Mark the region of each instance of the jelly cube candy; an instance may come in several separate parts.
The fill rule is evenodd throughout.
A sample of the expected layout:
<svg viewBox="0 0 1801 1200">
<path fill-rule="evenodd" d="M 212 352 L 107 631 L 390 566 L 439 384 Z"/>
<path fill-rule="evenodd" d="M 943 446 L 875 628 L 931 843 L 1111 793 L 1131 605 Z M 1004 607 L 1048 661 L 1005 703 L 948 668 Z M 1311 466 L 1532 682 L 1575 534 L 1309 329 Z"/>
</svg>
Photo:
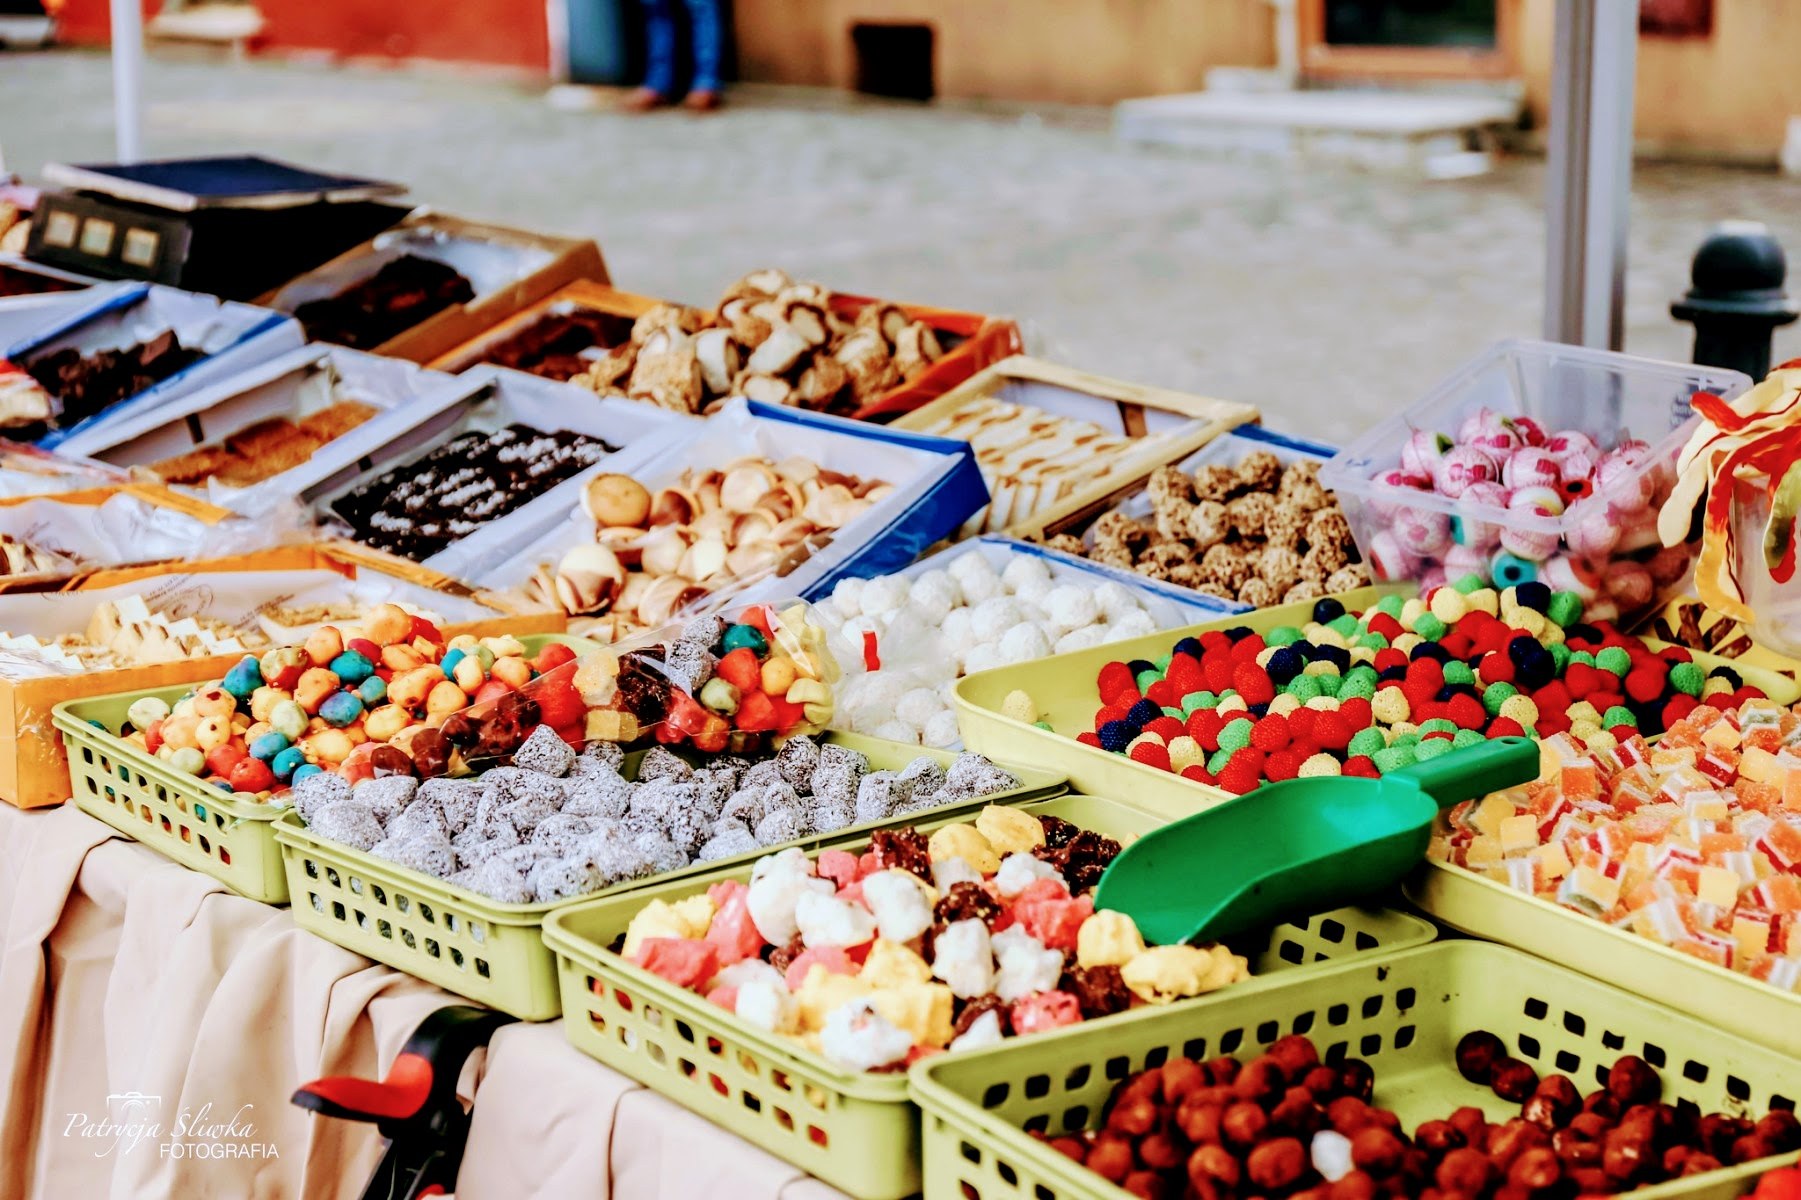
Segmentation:
<svg viewBox="0 0 1801 1200">
<path fill-rule="evenodd" d="M 1627 766 L 1648 762 L 1652 752 L 1650 745 L 1643 736 L 1635 733 L 1631 736 L 1619 741 L 1614 749 L 1622 764 Z"/>
<path fill-rule="evenodd" d="M 1699 848 L 1704 860 L 1719 865 L 1725 865 L 1722 860 L 1727 855 L 1743 851 L 1747 848 L 1747 843 L 1735 833 L 1727 831 L 1719 831 L 1706 834 L 1700 839 Z"/>
<path fill-rule="evenodd" d="M 1738 766 L 1739 776 L 1757 782 L 1771 782 L 1778 778 L 1781 771 L 1778 756 L 1769 749 L 1761 748 L 1747 741 L 1742 748 Z"/>
<path fill-rule="evenodd" d="M 1767 752 L 1773 752 L 1781 748 L 1783 744 L 1782 735 L 1779 727 L 1773 724 L 1768 724 L 1750 727 L 1744 733 L 1741 745 L 1746 750 L 1755 749 Z"/>
<path fill-rule="evenodd" d="M 1464 855 L 1464 865 L 1475 870 L 1485 870 L 1499 865 L 1504 859 L 1504 853 L 1500 839 L 1495 835 L 1481 834 L 1472 839 Z"/>
<path fill-rule="evenodd" d="M 1782 788 L 1774 783 L 1749 780 L 1741 776 L 1734 788 L 1738 807 L 1758 812 L 1776 812 L 1782 805 Z"/>
<path fill-rule="evenodd" d="M 1539 844 L 1538 820 L 1531 812 L 1509 816 L 1500 823 L 1498 834 L 1504 854 L 1513 854 L 1532 849 Z"/>
<path fill-rule="evenodd" d="M 1730 969 L 1733 964 L 1736 946 L 1729 937 L 1702 932 L 1676 942 L 1674 949 L 1715 965 Z"/>
<path fill-rule="evenodd" d="M 1687 929 L 1682 920 L 1678 905 L 1673 897 L 1662 897 L 1636 911 L 1632 919 L 1632 929 L 1639 935 L 1669 946 L 1687 936 Z"/>
<path fill-rule="evenodd" d="M 1564 762 L 1558 782 L 1564 795 L 1573 801 L 1596 799 L 1601 795 L 1600 772 L 1592 759 L 1581 758 Z"/>
<path fill-rule="evenodd" d="M 1541 894 L 1554 891 L 1556 884 L 1574 868 L 1569 856 L 1561 842 L 1541 846 L 1530 858 L 1534 865 L 1535 874 L 1534 890 Z"/>
<path fill-rule="evenodd" d="M 1781 990 L 1793 992 L 1801 989 L 1801 958 L 1770 955 L 1750 966 L 1748 974 Z"/>
<path fill-rule="evenodd" d="M 1748 958 L 1764 954 L 1770 950 L 1773 931 L 1773 918 L 1771 914 L 1755 910 L 1741 910 L 1734 916 L 1731 933 L 1740 954 Z"/>
<path fill-rule="evenodd" d="M 1801 867 L 1801 829 L 1782 821 L 1775 821 L 1755 843 L 1757 849 L 1765 855 L 1773 866 L 1784 872 L 1793 872 Z"/>
<path fill-rule="evenodd" d="M 1746 899 L 1757 907 L 1786 915 L 1801 915 L 1801 879 L 1793 875 L 1777 875 L 1760 881 Z"/>
<path fill-rule="evenodd" d="M 1536 879 L 1534 865 L 1531 860 L 1523 858 L 1508 859 L 1503 865 L 1506 876 L 1505 882 L 1511 889 L 1529 894 L 1534 891 Z"/>
<path fill-rule="evenodd" d="M 1608 875 L 1605 870 L 1593 865 L 1581 864 L 1562 880 L 1557 893 L 1559 903 L 1597 917 L 1605 916 L 1614 906 L 1620 896 L 1621 882 L 1618 877 Z"/>
<path fill-rule="evenodd" d="M 1734 748 L 1715 747 L 1706 751 L 1697 761 L 1695 769 L 1704 775 L 1722 785 L 1733 782 L 1736 777 L 1740 758 L 1738 750 Z"/>
<path fill-rule="evenodd" d="M 1515 815 L 1515 806 L 1499 794 L 1486 797 L 1480 804 L 1472 819 L 1473 826 L 1482 834 L 1493 837 L 1498 835 L 1502 821 Z"/>
<path fill-rule="evenodd" d="M 1698 873 L 1696 888 L 1697 899 L 1704 903 L 1728 909 L 1736 905 L 1742 881 L 1737 873 L 1724 867 L 1707 865 L 1701 867 Z"/>
<path fill-rule="evenodd" d="M 1721 720 L 1708 727 L 1701 737 L 1702 744 L 1712 750 L 1736 750 L 1742 742 L 1741 731 L 1730 722 Z"/>
<path fill-rule="evenodd" d="M 1782 791 L 1782 807 L 1789 811 L 1801 812 L 1801 763 L 1785 764 L 1781 785 Z"/>
</svg>

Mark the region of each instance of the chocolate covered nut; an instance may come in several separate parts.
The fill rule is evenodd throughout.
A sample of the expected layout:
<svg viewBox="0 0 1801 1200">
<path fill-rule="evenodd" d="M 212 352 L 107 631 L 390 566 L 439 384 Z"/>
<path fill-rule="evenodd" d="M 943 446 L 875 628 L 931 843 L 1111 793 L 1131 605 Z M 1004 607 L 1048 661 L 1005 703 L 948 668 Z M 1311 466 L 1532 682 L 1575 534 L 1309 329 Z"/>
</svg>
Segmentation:
<svg viewBox="0 0 1801 1200">
<path fill-rule="evenodd" d="M 1434 1180 L 1442 1191 L 1473 1197 L 1483 1195 L 1494 1178 L 1494 1166 L 1486 1154 L 1474 1148 L 1465 1147 L 1449 1150 L 1434 1172 Z"/>
<path fill-rule="evenodd" d="M 1530 1065 L 1519 1060 L 1508 1058 L 1499 1061 L 1492 1067 L 1488 1082 L 1495 1093 L 1503 1099 L 1517 1103 L 1522 1102 L 1532 1095 L 1538 1084 L 1538 1075 Z"/>
<path fill-rule="evenodd" d="M 1307 1153 L 1301 1141 L 1293 1137 L 1281 1137 L 1261 1144 L 1251 1151 L 1245 1161 L 1245 1173 L 1254 1185 L 1268 1193 L 1288 1188 L 1300 1179 L 1309 1169 Z"/>
<path fill-rule="evenodd" d="M 1657 1101 L 1662 1091 L 1661 1081 L 1655 1070 L 1641 1058 L 1631 1055 L 1623 1055 L 1609 1069 L 1606 1086 L 1609 1093 L 1625 1107 Z"/>
</svg>

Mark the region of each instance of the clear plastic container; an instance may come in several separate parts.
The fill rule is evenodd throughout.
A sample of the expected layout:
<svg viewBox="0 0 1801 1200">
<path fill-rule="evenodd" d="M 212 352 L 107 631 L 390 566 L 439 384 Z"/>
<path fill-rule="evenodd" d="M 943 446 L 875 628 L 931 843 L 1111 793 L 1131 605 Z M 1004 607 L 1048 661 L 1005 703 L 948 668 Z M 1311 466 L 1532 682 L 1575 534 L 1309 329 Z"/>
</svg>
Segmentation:
<svg viewBox="0 0 1801 1200">
<path fill-rule="evenodd" d="M 1763 542 L 1771 508 L 1766 477 L 1733 480 L 1734 572 L 1753 617 L 1748 628 L 1756 644 L 1784 655 L 1801 657 L 1801 571 L 1785 583 L 1773 579 L 1764 557 Z"/>
<path fill-rule="evenodd" d="M 1680 587 L 1692 565 L 1694 547 L 1662 548 L 1656 532 L 1656 512 L 1673 485 L 1675 460 L 1695 425 L 1689 398 L 1699 390 L 1730 397 L 1751 386 L 1751 379 L 1736 371 L 1659 361 L 1553 343 L 1512 340 L 1498 343 L 1448 377 L 1416 404 L 1360 437 L 1322 469 L 1322 482 L 1337 492 L 1359 547 L 1377 581 L 1408 581 L 1427 587 L 1481 572 L 1503 586 L 1533 579 L 1582 595 L 1591 618 L 1629 620 L 1655 607 Z M 1554 504 L 1541 491 L 1521 497 L 1530 484 L 1505 489 L 1512 507 L 1382 481 L 1386 472 L 1403 470 L 1403 448 L 1420 431 L 1456 438 L 1461 425 L 1484 407 L 1506 418 L 1531 417 L 1547 435 L 1576 430 L 1592 440 L 1599 455 L 1636 440 L 1647 448 L 1638 462 L 1597 473 L 1598 483 L 1587 490 L 1548 485 Z"/>
</svg>

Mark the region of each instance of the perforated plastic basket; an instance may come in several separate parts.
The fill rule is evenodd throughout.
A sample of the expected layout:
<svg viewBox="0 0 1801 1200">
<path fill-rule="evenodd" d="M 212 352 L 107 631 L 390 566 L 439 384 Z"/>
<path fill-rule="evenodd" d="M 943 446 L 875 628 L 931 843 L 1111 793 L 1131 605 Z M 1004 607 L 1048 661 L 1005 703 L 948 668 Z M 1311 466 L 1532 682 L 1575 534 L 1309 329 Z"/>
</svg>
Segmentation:
<svg viewBox="0 0 1801 1200">
<path fill-rule="evenodd" d="M 1436 919 L 1463 932 L 1555 960 L 1638 995 L 1650 997 L 1703 1021 L 1718 1021 L 1726 1013 L 1747 1037 L 1780 1053 L 1801 1058 L 1801 993 L 1789 992 L 1736 971 L 1709 963 L 1452 864 L 1428 861 L 1411 876 L 1404 888 L 1409 899 Z"/>
<path fill-rule="evenodd" d="M 1167 653 L 1183 637 L 1244 626 L 1263 634 L 1281 625 L 1300 626 L 1310 620 L 1314 602 L 1309 601 L 1250 612 L 1083 650 L 976 673 L 959 680 L 953 695 L 964 747 L 990 756 L 1041 763 L 1067 773 L 1073 791 L 1123 798 L 1132 805 L 1173 820 L 1231 799 L 1225 791 L 1075 741 L 1077 733 L 1090 729 L 1100 703 L 1095 681 L 1101 667 L 1111 661 L 1150 660 Z M 1724 665 L 1783 704 L 1801 699 L 1801 684 L 1774 671 L 1743 666 L 1731 660 L 1691 651 L 1697 664 L 1708 670 Z M 1050 731 L 1003 714 L 1005 698 L 1017 689 L 1031 696 Z M 1338 597 L 1349 611 L 1362 611 L 1397 589 L 1392 586 L 1358 589 Z"/>
<path fill-rule="evenodd" d="M 566 1034 L 577 1048 L 851 1195 L 867 1200 L 893 1200 L 919 1191 L 919 1124 L 902 1075 L 848 1072 L 790 1040 L 754 1028 L 693 992 L 674 986 L 607 950 L 641 908 L 653 899 L 678 900 L 725 878 L 748 879 L 749 865 L 559 910 L 544 921 L 544 941 L 556 951 Z M 1297 925 L 1283 925 L 1240 949 L 1252 958 L 1254 973 L 1277 973 L 1332 960 L 1425 944 L 1436 933 L 1429 924 L 1390 909 L 1341 909 Z M 1138 835 L 1162 823 L 1127 806 L 1094 797 L 1074 795 L 1024 806 L 1026 811 L 1055 815 L 1110 836 Z M 1019 1042 L 1033 1056 L 1039 1041 L 1029 1037 Z M 1176 1006 L 1181 1013 L 1204 1008 L 1199 1002 Z M 921 830 L 947 822 L 919 822 Z"/>
<path fill-rule="evenodd" d="M 136 745 L 112 733 L 123 726 L 130 704 L 146 695 L 173 703 L 199 685 L 180 686 L 67 701 L 52 708 L 53 723 L 65 741 L 74 801 L 79 809 L 187 867 L 213 876 L 239 895 L 271 904 L 287 904 L 289 892 L 272 826 L 285 810 L 238 797 L 174 769 Z M 597 646 L 589 639 L 553 634 L 524 636 L 519 639 L 532 654 L 551 642 L 567 644 L 583 655 Z"/>
<path fill-rule="evenodd" d="M 292 813 L 275 825 L 296 924 L 338 945 L 529 1021 L 551 1019 L 561 1011 L 554 954 L 541 938 L 541 925 L 551 911 L 605 896 L 641 891 L 649 885 L 707 875 L 739 864 L 746 873 L 756 858 L 791 844 L 814 849 L 864 839 L 872 828 L 918 821 L 920 814 L 862 825 L 619 884 L 584 897 L 551 904 L 507 904 L 316 835 Z M 1023 782 L 1020 788 L 924 812 L 930 817 L 972 812 L 989 803 L 1012 803 L 1061 794 L 1066 783 L 1060 774 L 1002 763 Z M 862 752 L 877 770 L 896 770 L 923 754 L 949 765 L 955 754 L 845 733 L 831 733 L 824 740 Z"/>
<path fill-rule="evenodd" d="M 1462 1078 L 1455 1069 L 1454 1045 L 1468 1031 L 1489 1030 L 1541 1073 L 1566 1073 L 1586 1092 L 1602 1083 L 1608 1066 L 1624 1053 L 1639 1054 L 1660 1070 L 1666 1102 L 1692 1102 L 1704 1110 L 1761 1115 L 1768 1107 L 1791 1107 L 1801 1094 L 1801 1063 L 1691 1018 L 1545 961 L 1491 944 L 1460 940 L 1236 986 L 1187 1009 L 1140 1012 L 982 1051 L 923 1060 L 909 1075 L 912 1094 L 924 1113 L 925 1200 L 1126 1200 L 1128 1194 L 1026 1134 L 1027 1128 L 1056 1135 L 1092 1126 L 1117 1080 L 1178 1055 L 1199 1059 L 1227 1053 L 1247 1060 L 1283 1034 L 1311 1035 L 1327 1060 L 1361 1057 L 1375 1070 L 1374 1104 L 1395 1110 L 1407 1130 L 1465 1104 L 1480 1107 L 1495 1121 L 1519 1110 Z M 1643 1200 L 1740 1196 L 1761 1172 L 1798 1159 L 1792 1154 L 1631 1192 Z"/>
</svg>

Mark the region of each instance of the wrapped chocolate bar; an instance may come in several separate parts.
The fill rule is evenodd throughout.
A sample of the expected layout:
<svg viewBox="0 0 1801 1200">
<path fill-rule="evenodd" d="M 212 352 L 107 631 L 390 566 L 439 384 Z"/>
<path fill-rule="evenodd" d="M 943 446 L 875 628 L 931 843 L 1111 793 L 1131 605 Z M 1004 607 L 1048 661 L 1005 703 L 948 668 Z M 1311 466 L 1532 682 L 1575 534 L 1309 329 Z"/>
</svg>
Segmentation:
<svg viewBox="0 0 1801 1200">
<path fill-rule="evenodd" d="M 826 628 L 812 607 L 796 600 L 781 604 L 760 603 L 694 618 L 619 642 L 549 671 L 518 690 L 449 717 L 441 732 L 459 760 L 477 771 L 510 759 L 538 725 L 547 725 L 572 745 L 658 743 L 714 754 L 755 752 L 794 736 L 821 732 L 833 718 L 840 668 L 827 647 Z"/>
</svg>

